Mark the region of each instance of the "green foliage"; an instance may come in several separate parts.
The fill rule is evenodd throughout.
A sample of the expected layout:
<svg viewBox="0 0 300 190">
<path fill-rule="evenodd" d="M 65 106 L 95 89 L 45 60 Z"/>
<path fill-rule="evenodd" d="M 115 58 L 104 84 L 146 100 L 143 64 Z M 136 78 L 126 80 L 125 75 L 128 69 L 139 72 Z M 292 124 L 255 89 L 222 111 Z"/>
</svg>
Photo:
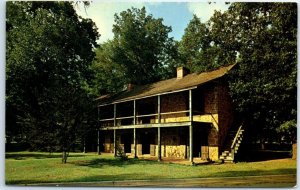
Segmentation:
<svg viewBox="0 0 300 190">
<path fill-rule="evenodd" d="M 125 70 L 124 66 L 116 63 L 112 61 L 113 49 L 113 41 L 107 41 L 99 46 L 95 51 L 96 55 L 95 60 L 94 60 L 92 65 L 92 69 L 95 74 L 95 77 L 93 81 L 93 94 L 97 95 L 97 96 L 110 93 L 116 93 L 124 89 L 124 86 L 128 83 L 125 79 L 125 74 L 124 70 Z"/>
<path fill-rule="evenodd" d="M 286 141 L 294 143 L 297 141 L 297 123 L 295 119 L 293 120 L 287 121 L 280 125 L 280 127 L 276 129 L 279 133 L 283 134 L 283 137 L 284 135 Z"/>
<path fill-rule="evenodd" d="M 52 150 L 68 151 L 79 134 L 83 135 L 84 128 L 89 125 L 92 110 L 91 97 L 86 94 L 89 87 L 89 82 L 92 74 L 90 66 L 95 54 L 92 50 L 96 45 L 96 41 L 98 38 L 97 28 L 91 20 L 78 17 L 71 3 L 65 2 L 7 2 L 7 18 L 6 22 L 7 28 L 6 103 L 7 111 L 7 120 L 14 120 L 9 123 L 6 129 L 8 133 L 13 128 L 17 128 L 24 140 L 31 144 L 32 149 L 54 151 Z"/>
<path fill-rule="evenodd" d="M 201 23 L 199 18 L 195 16 L 190 22 L 180 43 L 180 47 L 179 51 L 186 61 L 186 66 L 195 71 L 206 71 L 224 65 L 238 63 L 230 75 L 230 86 L 231 94 L 239 115 L 247 120 L 246 124 L 251 125 L 257 134 L 262 133 L 266 136 L 272 137 L 271 131 L 278 127 L 285 121 L 296 119 L 296 100 L 297 50 L 297 3 L 232 3 L 228 10 L 223 13 L 216 11 L 207 23 Z M 194 36 L 196 43 L 189 43 Z"/>
<path fill-rule="evenodd" d="M 128 157 L 127 157 L 125 152 L 123 148 L 118 144 L 116 148 L 116 155 L 117 159 L 121 160 L 122 161 L 128 160 Z"/>
<path fill-rule="evenodd" d="M 139 9 L 133 8 L 115 15 L 115 23 L 113 26 L 113 30 L 114 36 L 112 44 L 112 61 L 124 70 L 125 81 L 128 83 L 138 84 L 137 85 L 145 84 L 160 80 L 169 77 L 172 72 L 170 74 L 169 66 L 175 62 L 176 52 L 175 43 L 172 38 L 168 38 L 168 34 L 172 31 L 170 27 L 163 25 L 163 18 L 156 19 L 151 16 L 153 15 L 147 15 L 145 8 Z"/>
<path fill-rule="evenodd" d="M 233 99 L 237 106 L 238 110 L 250 119 L 253 119 L 269 130 L 279 127 L 282 122 L 296 118 L 296 83 L 297 63 L 296 59 L 297 51 L 296 41 L 297 15 L 297 6 L 293 3 L 267 3 L 245 4 L 233 4 L 228 13 L 233 16 L 234 26 L 230 26 L 239 32 L 235 37 L 240 36 L 239 40 L 240 48 L 238 49 L 239 55 L 238 66 L 236 71 L 232 76 L 230 85 Z"/>
</svg>

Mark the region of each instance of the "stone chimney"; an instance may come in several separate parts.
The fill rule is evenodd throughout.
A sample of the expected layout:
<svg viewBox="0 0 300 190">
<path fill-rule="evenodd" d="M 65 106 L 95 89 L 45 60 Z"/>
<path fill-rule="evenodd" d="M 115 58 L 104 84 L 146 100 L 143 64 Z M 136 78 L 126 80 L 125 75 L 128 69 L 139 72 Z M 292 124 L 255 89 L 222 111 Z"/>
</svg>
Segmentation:
<svg viewBox="0 0 300 190">
<path fill-rule="evenodd" d="M 188 74 L 189 74 L 190 71 L 188 71 L 190 70 L 184 67 L 177 67 L 177 79 L 181 79 Z"/>
<path fill-rule="evenodd" d="M 128 83 L 127 86 L 127 91 L 130 91 L 134 89 L 135 85 L 131 83 Z"/>
</svg>

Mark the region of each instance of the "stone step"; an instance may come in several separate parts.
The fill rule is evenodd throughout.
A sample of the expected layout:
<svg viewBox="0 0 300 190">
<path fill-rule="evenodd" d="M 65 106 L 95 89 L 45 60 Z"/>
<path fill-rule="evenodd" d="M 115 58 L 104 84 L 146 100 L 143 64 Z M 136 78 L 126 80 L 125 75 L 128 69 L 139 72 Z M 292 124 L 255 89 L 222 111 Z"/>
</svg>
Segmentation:
<svg viewBox="0 0 300 190">
<path fill-rule="evenodd" d="M 226 160 L 229 160 L 227 161 L 232 160 L 233 162 L 233 158 L 228 156 L 227 158 L 226 156 Z"/>
</svg>

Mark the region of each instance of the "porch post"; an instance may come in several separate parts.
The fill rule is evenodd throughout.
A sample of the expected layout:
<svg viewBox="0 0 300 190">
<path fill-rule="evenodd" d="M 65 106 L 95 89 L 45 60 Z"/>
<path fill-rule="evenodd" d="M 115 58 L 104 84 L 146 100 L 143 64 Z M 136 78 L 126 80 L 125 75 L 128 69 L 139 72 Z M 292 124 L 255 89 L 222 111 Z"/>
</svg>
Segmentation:
<svg viewBox="0 0 300 190">
<path fill-rule="evenodd" d="M 137 158 L 137 152 L 136 139 L 136 128 L 134 128 L 134 158 Z"/>
<path fill-rule="evenodd" d="M 100 151 L 100 132 L 99 128 L 101 127 L 100 124 L 101 124 L 100 121 L 100 108 L 98 105 L 98 119 L 97 124 L 98 122 L 98 127 L 97 136 L 98 134 L 97 139 L 97 154 L 100 155 L 101 154 Z"/>
<path fill-rule="evenodd" d="M 116 125 L 116 104 L 114 104 L 114 128 Z"/>
<path fill-rule="evenodd" d="M 157 132 L 158 136 L 158 140 L 157 138 L 158 146 L 158 161 L 161 161 L 161 129 L 162 128 L 158 127 L 158 134 Z M 160 104 L 160 95 L 158 95 L 158 123 L 161 123 L 161 116 L 160 111 L 161 113 L 160 107 L 161 109 Z"/>
<path fill-rule="evenodd" d="M 193 119 L 192 104 L 192 91 L 190 88 L 189 93 L 189 119 L 191 123 L 189 127 L 189 140 L 190 156 L 189 154 L 190 158 L 189 159 L 192 164 L 193 162 L 193 126 L 192 122 L 193 124 Z"/>
<path fill-rule="evenodd" d="M 134 104 L 133 117 L 134 115 L 133 120 L 133 124 L 136 125 L 136 100 L 133 101 Z"/>
<path fill-rule="evenodd" d="M 117 154 L 116 153 L 116 129 L 114 129 L 114 139 L 113 137 L 114 141 L 114 156 L 115 158 Z"/>
<path fill-rule="evenodd" d="M 96 131 L 98 132 L 97 145 L 97 151 L 98 155 L 102 154 L 100 152 L 100 130 Z"/>
<path fill-rule="evenodd" d="M 137 158 L 137 154 L 136 139 L 136 129 L 134 126 L 134 132 L 133 130 L 134 134 L 133 137 L 134 139 L 133 138 L 134 142 L 134 158 Z M 136 125 L 136 100 L 134 100 L 134 114 L 133 112 L 134 116 L 134 125 Z"/>
</svg>

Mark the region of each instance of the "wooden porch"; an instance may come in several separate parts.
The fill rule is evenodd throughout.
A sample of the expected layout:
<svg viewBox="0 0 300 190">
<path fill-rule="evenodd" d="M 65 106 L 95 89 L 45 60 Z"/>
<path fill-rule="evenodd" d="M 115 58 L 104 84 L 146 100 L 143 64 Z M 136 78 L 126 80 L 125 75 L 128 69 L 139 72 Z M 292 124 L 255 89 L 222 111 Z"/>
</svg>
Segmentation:
<svg viewBox="0 0 300 190">
<path fill-rule="evenodd" d="M 117 130 L 124 129 L 133 129 L 134 157 L 137 157 L 136 129 L 140 129 L 157 128 L 157 140 L 158 154 L 157 159 L 161 161 L 161 128 L 172 127 L 180 127 L 185 126 L 189 128 L 189 161 L 193 163 L 193 127 L 197 126 L 198 123 L 209 123 L 218 129 L 218 114 L 207 113 L 203 113 L 201 99 L 195 97 L 195 95 L 199 96 L 199 93 L 195 87 L 191 89 L 181 90 L 177 92 L 173 92 L 166 94 L 159 94 L 154 96 L 120 102 L 114 102 L 110 104 L 100 105 L 98 107 L 98 111 L 99 131 L 112 130 L 114 131 L 114 147 L 116 147 L 116 136 Z M 165 97 L 170 94 L 181 97 L 182 97 L 180 104 L 185 103 L 181 106 L 177 106 L 175 102 L 168 101 Z M 165 108 L 166 104 L 174 104 L 175 110 L 167 111 Z M 162 98 L 165 98 L 166 102 L 162 103 Z M 114 152 L 116 152 L 116 148 L 114 148 Z M 181 109 L 183 108 L 189 108 L 187 109 Z M 165 103 L 164 106 L 161 105 Z"/>
</svg>

